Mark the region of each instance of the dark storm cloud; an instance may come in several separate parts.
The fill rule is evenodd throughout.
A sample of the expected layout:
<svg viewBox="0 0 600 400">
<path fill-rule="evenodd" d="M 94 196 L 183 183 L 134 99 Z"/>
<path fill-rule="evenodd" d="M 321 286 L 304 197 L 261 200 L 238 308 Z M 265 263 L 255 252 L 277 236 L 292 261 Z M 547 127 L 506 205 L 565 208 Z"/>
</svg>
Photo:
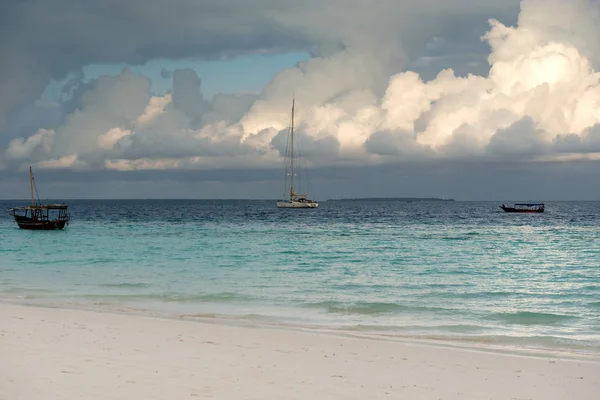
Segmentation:
<svg viewBox="0 0 600 400">
<path fill-rule="evenodd" d="M 30 0 L 17 2 L 3 2 L 0 29 L 0 94 L 0 131 L 6 118 L 20 107 L 33 101 L 39 96 L 51 79 L 59 80 L 87 65 L 95 63 L 113 63 L 142 64 L 154 58 L 167 58 L 172 59 L 191 58 L 212 59 L 237 56 L 254 52 L 274 52 L 307 48 L 307 43 L 302 37 L 282 28 L 265 11 L 278 9 L 282 3 L 268 0 L 248 2 L 207 0 L 203 1 L 185 0 L 166 1 L 162 0 L 134 0 L 125 2 L 116 0 L 82 2 L 75 0 Z"/>
</svg>

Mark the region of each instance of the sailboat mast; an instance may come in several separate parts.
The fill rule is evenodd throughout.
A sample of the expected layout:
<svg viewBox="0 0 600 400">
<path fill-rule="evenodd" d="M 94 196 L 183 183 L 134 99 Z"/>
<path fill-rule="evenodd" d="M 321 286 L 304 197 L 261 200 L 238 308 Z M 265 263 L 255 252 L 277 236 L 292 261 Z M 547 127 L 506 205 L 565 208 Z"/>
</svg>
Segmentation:
<svg viewBox="0 0 600 400">
<path fill-rule="evenodd" d="M 294 172 L 294 114 L 295 102 L 295 98 L 293 98 L 292 108 L 291 123 L 291 162 L 290 166 L 291 171 L 290 197 L 290 201 L 292 199 L 294 192 L 293 188 Z"/>
<path fill-rule="evenodd" d="M 30 171 L 29 177 L 30 181 L 31 199 L 32 203 L 30 204 L 33 206 L 35 205 L 34 196 L 33 180 L 32 169 L 30 165 Z"/>
</svg>

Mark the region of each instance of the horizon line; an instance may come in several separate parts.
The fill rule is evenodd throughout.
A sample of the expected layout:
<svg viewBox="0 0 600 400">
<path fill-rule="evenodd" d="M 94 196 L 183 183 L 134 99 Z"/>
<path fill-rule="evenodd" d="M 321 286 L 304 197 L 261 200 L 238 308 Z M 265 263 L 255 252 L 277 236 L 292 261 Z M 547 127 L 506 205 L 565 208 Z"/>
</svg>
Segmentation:
<svg viewBox="0 0 600 400">
<path fill-rule="evenodd" d="M 167 198 L 155 198 L 142 197 L 138 198 L 49 198 L 43 199 L 44 202 L 55 201 L 128 201 L 153 200 L 184 200 L 207 201 L 278 201 L 282 199 L 274 198 L 199 198 L 195 197 Z M 385 201 L 394 200 L 403 201 L 412 200 L 420 201 L 433 200 L 439 202 L 506 202 L 525 201 L 525 200 L 504 200 L 492 199 L 477 200 L 431 197 L 350 197 L 346 198 L 332 198 L 321 200 L 315 200 L 320 202 L 333 201 L 370 200 L 381 200 Z M 569 200 L 559 199 L 546 199 L 542 200 L 535 200 L 539 202 L 600 202 L 600 199 L 573 199 Z M 9 201 L 30 202 L 31 198 L 0 198 L 0 201 Z M 527 201 L 534 201 L 529 198 Z"/>
</svg>

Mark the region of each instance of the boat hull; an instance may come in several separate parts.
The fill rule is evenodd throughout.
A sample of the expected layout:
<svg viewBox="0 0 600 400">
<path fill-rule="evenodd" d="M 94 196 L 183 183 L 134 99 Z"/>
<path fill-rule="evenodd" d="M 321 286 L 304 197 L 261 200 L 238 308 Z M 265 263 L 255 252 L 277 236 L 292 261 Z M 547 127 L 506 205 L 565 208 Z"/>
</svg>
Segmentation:
<svg viewBox="0 0 600 400">
<path fill-rule="evenodd" d="M 315 202 L 309 202 L 287 201 L 278 201 L 277 203 L 277 207 L 280 208 L 317 208 L 319 203 Z"/>
<path fill-rule="evenodd" d="M 512 207 L 499 207 L 502 208 L 505 212 L 510 213 L 543 213 L 544 211 L 544 209 L 543 208 L 539 209 L 528 210 L 520 209 L 516 209 Z"/>
<path fill-rule="evenodd" d="M 26 217 L 19 216 L 15 216 L 15 221 L 19 228 L 29 230 L 62 230 L 66 225 L 66 221 L 62 220 L 53 220 L 55 221 L 47 220 L 39 220 Z"/>
</svg>

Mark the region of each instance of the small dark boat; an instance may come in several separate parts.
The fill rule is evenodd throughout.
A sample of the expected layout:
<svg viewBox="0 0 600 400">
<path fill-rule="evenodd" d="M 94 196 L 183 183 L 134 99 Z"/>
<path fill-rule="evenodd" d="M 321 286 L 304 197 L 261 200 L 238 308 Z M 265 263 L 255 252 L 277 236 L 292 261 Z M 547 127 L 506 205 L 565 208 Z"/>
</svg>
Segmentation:
<svg viewBox="0 0 600 400">
<path fill-rule="evenodd" d="M 544 203 L 515 203 L 513 207 L 508 207 L 503 204 L 500 206 L 505 212 L 514 213 L 543 213 L 545 208 Z"/>
<path fill-rule="evenodd" d="M 38 204 L 35 203 L 34 196 L 34 181 L 31 166 L 30 168 L 31 205 L 23 207 L 16 207 L 9 209 L 16 222 L 20 229 L 37 230 L 60 230 L 65 228 L 69 223 L 70 216 L 67 211 L 69 207 L 65 204 L 40 204 L 38 199 Z"/>
</svg>

